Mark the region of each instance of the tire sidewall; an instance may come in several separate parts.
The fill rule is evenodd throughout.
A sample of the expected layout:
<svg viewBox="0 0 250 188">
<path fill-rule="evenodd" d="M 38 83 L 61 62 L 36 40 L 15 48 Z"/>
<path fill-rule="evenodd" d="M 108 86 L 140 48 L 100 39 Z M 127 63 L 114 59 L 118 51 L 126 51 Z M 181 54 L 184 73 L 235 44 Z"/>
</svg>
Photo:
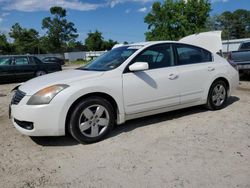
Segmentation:
<svg viewBox="0 0 250 188">
<path fill-rule="evenodd" d="M 38 77 L 46 74 L 46 72 L 44 71 L 37 71 L 35 75 L 37 76 L 35 77 Z M 39 73 L 43 73 L 44 74 L 39 74 Z"/>
<path fill-rule="evenodd" d="M 216 81 L 211 85 L 209 92 L 208 103 L 209 108 L 213 110 L 219 110 L 225 107 L 228 97 L 228 89 L 225 82 L 220 80 Z M 222 104 L 223 105 L 217 106 L 215 105 L 212 100 L 212 96 L 214 88 L 215 87 L 218 85 L 219 84 L 223 85 L 224 89 L 225 87 L 225 91 L 226 93 L 225 98 Z"/>
<path fill-rule="evenodd" d="M 92 143 L 100 141 L 104 139 L 112 129 L 114 125 L 115 121 L 115 117 L 113 108 L 111 104 L 105 99 L 98 97 L 90 97 L 92 98 L 88 98 L 84 99 L 77 104 L 71 114 L 69 124 L 69 131 L 74 138 L 81 143 Z M 95 104 L 101 105 L 104 107 L 105 107 L 109 114 L 109 123 L 107 129 L 100 135 L 94 138 L 88 137 L 82 134 L 79 127 L 79 120 L 80 116 L 83 111 L 83 110 L 92 105 L 96 105 Z"/>
</svg>

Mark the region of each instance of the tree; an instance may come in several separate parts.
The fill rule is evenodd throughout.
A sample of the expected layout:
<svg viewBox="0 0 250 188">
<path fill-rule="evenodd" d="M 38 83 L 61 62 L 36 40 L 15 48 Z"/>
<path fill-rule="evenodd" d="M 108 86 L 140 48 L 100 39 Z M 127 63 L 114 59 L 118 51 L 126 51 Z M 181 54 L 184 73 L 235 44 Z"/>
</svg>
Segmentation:
<svg viewBox="0 0 250 188">
<path fill-rule="evenodd" d="M 9 34 L 11 38 L 15 39 L 14 40 L 13 45 L 15 49 L 15 53 L 21 54 L 30 53 L 32 54 L 40 52 L 39 51 L 39 33 L 34 29 L 29 29 L 23 28 L 17 23 L 12 26 L 12 27 Z"/>
<path fill-rule="evenodd" d="M 72 22 L 68 22 L 66 18 L 66 10 L 61 7 L 51 7 L 50 10 L 51 15 L 52 13 L 52 17 L 47 17 L 43 19 L 42 24 L 42 29 L 46 30 L 46 37 L 48 38 L 47 42 L 49 42 L 47 44 L 49 51 L 54 52 L 62 52 L 66 51 L 67 43 L 73 41 L 78 37 L 77 30 Z"/>
<path fill-rule="evenodd" d="M 74 42 L 76 41 L 74 41 L 72 41 L 68 43 L 67 48 L 67 52 L 73 52 L 82 51 L 86 51 L 87 49 L 88 48 L 79 41 Z"/>
<path fill-rule="evenodd" d="M 165 0 L 162 5 L 160 2 L 156 2 L 153 4 L 151 12 L 145 17 L 144 22 L 148 24 L 149 31 L 145 33 L 146 37 L 146 40 L 177 40 L 187 35 L 195 33 L 201 31 L 205 26 L 206 21 L 209 15 L 211 8 L 210 2 L 207 0 L 187 0 L 189 1 L 181 0 Z"/>
<path fill-rule="evenodd" d="M 100 32 L 96 30 L 95 32 L 91 32 L 91 30 L 88 34 L 88 36 L 85 40 L 85 44 L 87 48 L 87 50 L 92 51 L 108 50 L 112 49 L 113 46 L 119 42 L 115 41 L 114 41 L 110 39 L 107 41 L 104 40 L 101 32 Z"/>
<path fill-rule="evenodd" d="M 250 37 L 250 11 L 241 9 L 239 9 L 233 12 L 231 12 L 227 11 L 222 13 L 217 19 L 216 21 L 219 23 L 220 27 L 223 31 L 222 36 L 223 39 L 234 39 L 245 38 Z"/>
<path fill-rule="evenodd" d="M 112 41 L 114 40 L 110 39 L 107 41 L 103 41 L 102 48 L 102 50 L 111 50 L 112 49 L 114 45 L 118 44 L 118 42 L 116 41 Z"/>
<path fill-rule="evenodd" d="M 96 30 L 95 32 L 90 32 L 89 31 L 88 36 L 85 40 L 85 44 L 88 50 L 91 51 L 98 51 L 102 50 L 103 40 L 103 38 L 102 33 Z"/>
<path fill-rule="evenodd" d="M 11 48 L 9 43 L 8 43 L 6 35 L 0 32 L 0 54 L 7 54 L 11 53 Z"/>
<path fill-rule="evenodd" d="M 207 19 L 204 30 L 207 31 L 217 30 L 221 30 L 221 27 L 219 22 L 218 21 L 219 15 L 214 15 L 212 16 L 211 16 Z"/>
</svg>

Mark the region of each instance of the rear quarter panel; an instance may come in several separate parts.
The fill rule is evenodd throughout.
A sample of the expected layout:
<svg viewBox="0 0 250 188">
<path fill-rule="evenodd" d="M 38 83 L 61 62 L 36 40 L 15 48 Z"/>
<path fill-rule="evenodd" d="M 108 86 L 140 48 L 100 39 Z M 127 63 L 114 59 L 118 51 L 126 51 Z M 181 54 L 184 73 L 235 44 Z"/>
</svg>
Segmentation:
<svg viewBox="0 0 250 188">
<path fill-rule="evenodd" d="M 214 62 L 215 70 L 212 77 L 211 76 L 211 80 L 209 80 L 207 84 L 208 84 L 204 93 L 203 100 L 206 101 L 208 96 L 209 90 L 212 84 L 216 79 L 221 78 L 225 78 L 229 83 L 229 87 L 228 96 L 230 96 L 233 90 L 234 91 L 238 86 L 239 82 L 239 78 L 238 71 L 231 66 L 227 61 L 227 60 L 216 54 L 214 54 Z"/>
</svg>

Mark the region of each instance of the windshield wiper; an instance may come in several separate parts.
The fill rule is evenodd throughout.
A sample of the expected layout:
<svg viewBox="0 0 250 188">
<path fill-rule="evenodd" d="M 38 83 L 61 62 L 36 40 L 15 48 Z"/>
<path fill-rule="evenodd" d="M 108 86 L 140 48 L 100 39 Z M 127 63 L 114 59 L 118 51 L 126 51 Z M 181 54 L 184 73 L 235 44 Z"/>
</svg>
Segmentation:
<svg viewBox="0 0 250 188">
<path fill-rule="evenodd" d="M 79 70 L 93 71 L 106 71 L 108 70 L 100 69 L 95 69 L 83 68 L 79 67 L 81 68 L 75 68 Z"/>
</svg>

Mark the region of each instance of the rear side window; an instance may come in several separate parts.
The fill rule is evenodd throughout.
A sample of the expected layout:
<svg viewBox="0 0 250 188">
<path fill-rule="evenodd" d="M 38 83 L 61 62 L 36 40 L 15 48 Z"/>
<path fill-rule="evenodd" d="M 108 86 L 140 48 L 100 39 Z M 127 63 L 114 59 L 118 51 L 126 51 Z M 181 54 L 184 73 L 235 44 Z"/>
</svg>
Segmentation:
<svg viewBox="0 0 250 188">
<path fill-rule="evenodd" d="M 36 64 L 42 64 L 43 62 L 39 59 L 37 57 L 33 57 L 33 62 Z"/>
<path fill-rule="evenodd" d="M 202 49 L 202 48 L 186 45 L 177 45 L 176 48 L 178 59 L 178 65 L 182 65 L 195 64 L 199 63 L 208 62 L 212 61 L 212 54 L 206 50 Z"/>
<path fill-rule="evenodd" d="M 133 63 L 136 62 L 147 62 L 149 65 L 149 69 L 161 68 L 166 67 L 173 66 L 174 64 L 174 57 L 173 53 L 172 46 L 168 44 L 160 44 L 162 45 L 157 45 L 150 47 L 137 56 L 133 61 Z"/>
<path fill-rule="evenodd" d="M 29 64 L 28 61 L 27 57 L 16 57 L 15 60 L 15 64 L 18 65 L 25 65 Z"/>
</svg>

